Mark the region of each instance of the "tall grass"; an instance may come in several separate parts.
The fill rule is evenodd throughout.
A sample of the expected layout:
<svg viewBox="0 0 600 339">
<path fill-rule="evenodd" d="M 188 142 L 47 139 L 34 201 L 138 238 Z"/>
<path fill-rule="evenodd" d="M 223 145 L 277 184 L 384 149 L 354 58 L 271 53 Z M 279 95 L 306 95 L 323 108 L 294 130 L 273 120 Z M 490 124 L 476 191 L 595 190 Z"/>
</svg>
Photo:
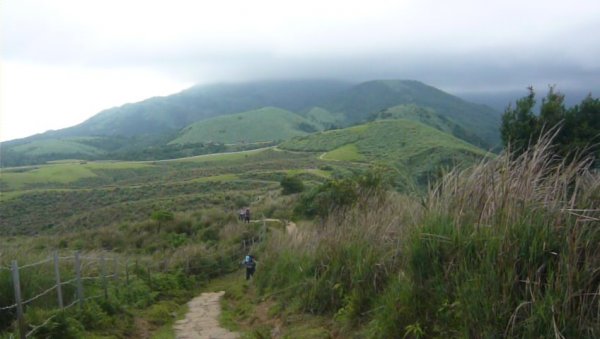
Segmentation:
<svg viewBox="0 0 600 339">
<path fill-rule="evenodd" d="M 550 145 L 550 137 L 543 137 L 535 147 L 516 158 L 508 153 L 486 160 L 469 169 L 449 172 L 422 200 L 392 195 L 372 200 L 363 195 L 363 202 L 351 210 L 335 213 L 325 224 L 302 228 L 294 238 L 282 234 L 269 242 L 256 283 L 265 296 L 281 296 L 291 300 L 285 304 L 295 310 L 334 315 L 344 333 L 376 338 L 429 337 L 600 337 L 600 175 L 591 168 L 591 159 L 566 161 L 555 157 Z"/>
</svg>

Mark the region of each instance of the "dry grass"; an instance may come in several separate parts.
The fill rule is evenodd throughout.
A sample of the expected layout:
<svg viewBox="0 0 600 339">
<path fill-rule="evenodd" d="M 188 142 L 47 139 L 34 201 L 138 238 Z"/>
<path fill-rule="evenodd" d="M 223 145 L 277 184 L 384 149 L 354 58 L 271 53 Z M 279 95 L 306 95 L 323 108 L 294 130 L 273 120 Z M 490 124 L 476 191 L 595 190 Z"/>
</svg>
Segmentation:
<svg viewBox="0 0 600 339">
<path fill-rule="evenodd" d="M 364 191 L 359 203 L 351 209 L 335 212 L 328 220 L 300 226 L 293 239 L 282 233 L 272 238 L 266 249 L 267 267 L 257 281 L 262 292 L 292 299 L 292 305 L 299 305 L 303 311 L 332 313 L 345 328 L 368 321 L 362 335 L 373 337 L 399 337 L 420 332 L 427 336 L 474 337 L 507 336 L 594 337 L 600 334 L 600 174 L 592 168 L 592 160 L 573 157 L 567 160 L 557 158 L 551 147 L 552 134 L 547 134 L 530 150 L 517 157 L 507 152 L 495 158 L 488 158 L 472 168 L 451 171 L 421 199 L 393 194 L 379 195 Z"/>
<path fill-rule="evenodd" d="M 511 153 L 507 152 L 492 160 L 486 159 L 478 165 L 463 171 L 454 171 L 445 176 L 441 183 L 430 190 L 428 200 L 428 210 L 452 215 L 455 225 L 473 224 L 483 226 L 505 227 L 511 225 L 535 211 L 542 210 L 547 218 L 552 219 L 557 226 L 563 224 L 568 215 L 577 215 L 585 219 L 598 220 L 600 203 L 596 195 L 600 189 L 600 178 L 591 169 L 592 159 L 588 158 L 569 161 L 557 158 L 553 153 L 551 144 L 553 135 L 547 134 L 538 141 L 537 145 L 514 159 Z"/>
</svg>

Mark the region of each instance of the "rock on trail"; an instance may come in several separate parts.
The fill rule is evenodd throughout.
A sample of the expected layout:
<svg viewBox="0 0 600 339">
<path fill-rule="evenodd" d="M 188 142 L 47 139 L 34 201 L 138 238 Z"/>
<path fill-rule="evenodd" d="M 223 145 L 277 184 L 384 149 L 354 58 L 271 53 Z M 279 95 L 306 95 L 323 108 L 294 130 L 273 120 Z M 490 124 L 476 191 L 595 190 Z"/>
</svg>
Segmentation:
<svg viewBox="0 0 600 339">
<path fill-rule="evenodd" d="M 176 334 L 176 338 L 181 339 L 228 339 L 239 338 L 239 334 L 230 331 L 219 326 L 218 320 L 221 310 L 219 300 L 224 295 L 224 291 L 218 292 L 206 292 L 188 302 L 189 309 L 185 319 L 177 321 L 174 327 Z"/>
</svg>

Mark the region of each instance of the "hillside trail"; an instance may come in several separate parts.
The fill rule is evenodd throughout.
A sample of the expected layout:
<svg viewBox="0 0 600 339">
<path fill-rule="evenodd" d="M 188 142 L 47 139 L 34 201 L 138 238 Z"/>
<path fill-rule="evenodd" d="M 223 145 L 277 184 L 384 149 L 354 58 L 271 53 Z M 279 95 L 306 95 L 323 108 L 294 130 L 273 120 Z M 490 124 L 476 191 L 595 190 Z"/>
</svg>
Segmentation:
<svg viewBox="0 0 600 339">
<path fill-rule="evenodd" d="M 177 339 L 229 339 L 240 338 L 240 334 L 221 327 L 218 320 L 221 312 L 220 300 L 225 293 L 223 290 L 216 292 L 205 292 L 188 302 L 189 310 L 184 319 L 177 321 L 173 327 L 174 328 Z M 286 230 L 288 235 L 295 235 L 297 232 L 297 227 L 295 223 L 291 221 L 287 221 Z M 275 221 L 282 222 L 280 219 L 263 219 L 262 221 Z"/>
<path fill-rule="evenodd" d="M 291 235 L 297 232 L 297 225 L 292 221 L 286 220 L 284 221 L 280 219 L 268 218 L 264 218 L 266 219 L 259 219 L 252 222 L 263 222 L 261 221 L 270 222 L 278 222 L 287 223 L 286 226 L 286 230 L 287 234 Z"/>
<path fill-rule="evenodd" d="M 174 327 L 177 339 L 229 339 L 240 338 L 239 334 L 220 327 L 218 319 L 221 313 L 220 298 L 225 294 L 223 290 L 218 292 L 206 292 L 188 302 L 189 310 L 186 315 L 185 319 L 179 320 L 175 323 Z"/>
</svg>

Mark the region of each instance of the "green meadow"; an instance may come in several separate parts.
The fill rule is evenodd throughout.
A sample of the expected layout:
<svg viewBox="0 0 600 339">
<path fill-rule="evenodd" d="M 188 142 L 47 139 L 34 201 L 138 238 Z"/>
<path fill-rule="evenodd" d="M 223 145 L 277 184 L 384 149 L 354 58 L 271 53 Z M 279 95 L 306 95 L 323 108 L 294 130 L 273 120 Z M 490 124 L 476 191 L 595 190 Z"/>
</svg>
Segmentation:
<svg viewBox="0 0 600 339">
<path fill-rule="evenodd" d="M 277 188 L 281 179 L 287 175 L 299 176 L 309 184 L 317 184 L 345 170 L 332 167 L 327 170 L 318 169 L 330 163 L 311 153 L 297 153 L 266 148 L 236 153 L 207 155 L 166 161 L 125 162 L 105 161 L 73 161 L 26 167 L 3 169 L 0 178 L 2 190 L 0 212 L 3 216 L 0 222 L 0 229 L 2 234 L 30 234 L 47 231 L 60 232 L 76 229 L 103 227 L 147 217 L 154 209 L 166 209 L 182 212 L 217 206 L 232 210 L 263 198 L 267 192 Z"/>
<path fill-rule="evenodd" d="M 81 137 L 79 138 L 71 138 L 35 141 L 22 145 L 17 146 L 13 148 L 13 151 L 18 152 L 26 152 L 33 156 L 52 153 L 77 154 L 82 155 L 97 155 L 102 153 L 105 151 L 84 143 L 94 141 L 94 138 L 87 138 Z"/>
<path fill-rule="evenodd" d="M 360 161 L 365 159 L 360 153 L 358 148 L 356 144 L 348 144 L 341 147 L 335 149 L 329 152 L 324 153 L 320 158 L 325 160 L 346 161 Z"/>
<path fill-rule="evenodd" d="M 272 107 L 266 107 L 260 109 L 246 112 L 212 118 L 195 123 L 183 129 L 179 136 L 169 144 L 182 144 L 204 142 L 237 143 L 248 143 L 278 140 L 284 140 L 294 136 L 303 135 L 316 131 L 318 129 L 313 124 L 301 116 L 283 109 Z"/>
</svg>

